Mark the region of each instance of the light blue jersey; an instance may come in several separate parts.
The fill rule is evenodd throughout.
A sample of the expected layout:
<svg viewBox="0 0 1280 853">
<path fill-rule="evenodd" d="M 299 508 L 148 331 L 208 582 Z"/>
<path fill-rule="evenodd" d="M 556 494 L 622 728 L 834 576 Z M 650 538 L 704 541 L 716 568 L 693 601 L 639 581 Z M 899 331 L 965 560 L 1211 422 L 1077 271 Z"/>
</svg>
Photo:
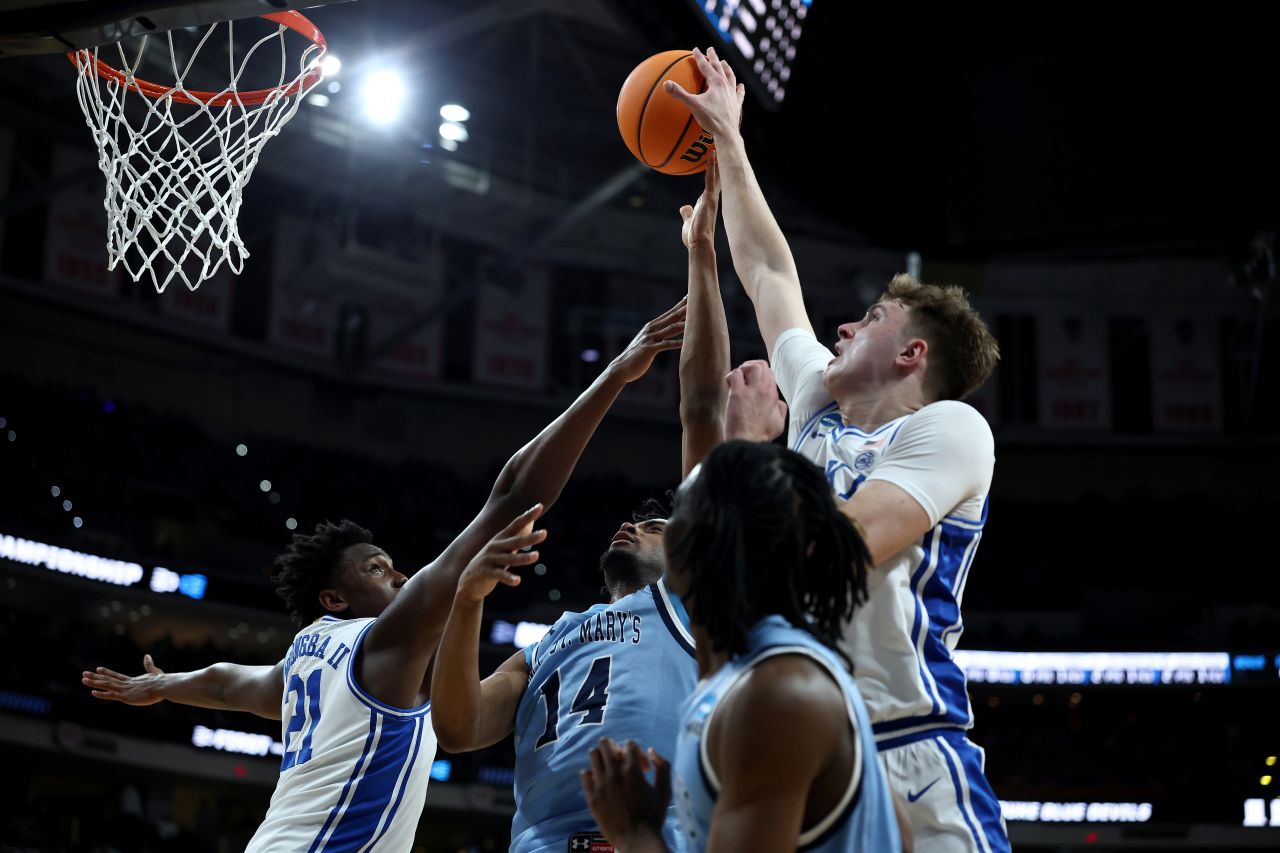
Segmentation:
<svg viewBox="0 0 1280 853">
<path fill-rule="evenodd" d="M 902 848 L 890 793 L 879 763 L 875 738 L 863 703 L 853 680 L 838 657 L 808 633 L 789 624 L 782 616 L 772 615 L 755 624 L 748 636 L 748 652 L 734 657 L 699 687 L 686 703 L 673 768 L 673 794 L 689 852 L 705 850 L 715 804 L 722 786 L 707 756 L 705 735 L 718 705 L 736 683 L 762 660 L 778 655 L 805 655 L 827 670 L 844 692 L 853 739 L 853 768 L 843 797 L 828 815 L 802 831 L 796 843 L 799 850 L 833 853 L 840 851 L 867 851 L 871 853 L 894 853 Z M 785 739 L 789 733 L 781 730 L 773 736 Z"/>
<path fill-rule="evenodd" d="M 524 651 L 532 676 L 517 712 L 515 727 L 516 772 L 515 783 L 516 813 L 513 821 L 511 852 L 548 851 L 565 853 L 571 835 L 597 831 L 582 790 L 579 773 L 589 766 L 589 751 L 606 735 L 621 744 L 631 739 L 666 756 L 674 754 L 681 707 L 697 682 L 697 670 L 687 614 L 682 604 L 660 581 L 609 604 L 599 604 L 584 612 L 563 614 L 541 640 Z M 673 811 L 663 832 L 670 850 L 683 851 Z"/>
</svg>

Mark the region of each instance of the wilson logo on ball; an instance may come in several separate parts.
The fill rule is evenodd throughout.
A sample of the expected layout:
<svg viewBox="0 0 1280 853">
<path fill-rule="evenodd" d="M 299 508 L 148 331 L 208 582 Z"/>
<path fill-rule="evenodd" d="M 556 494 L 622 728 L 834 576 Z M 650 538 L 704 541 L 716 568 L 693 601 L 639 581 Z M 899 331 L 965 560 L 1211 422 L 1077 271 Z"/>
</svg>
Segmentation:
<svg viewBox="0 0 1280 853">
<path fill-rule="evenodd" d="M 708 151 L 710 146 L 714 143 L 713 137 L 709 134 L 703 133 L 698 140 L 692 143 L 686 151 L 681 155 L 680 159 L 688 162 L 695 163 L 702 159 Z"/>
</svg>

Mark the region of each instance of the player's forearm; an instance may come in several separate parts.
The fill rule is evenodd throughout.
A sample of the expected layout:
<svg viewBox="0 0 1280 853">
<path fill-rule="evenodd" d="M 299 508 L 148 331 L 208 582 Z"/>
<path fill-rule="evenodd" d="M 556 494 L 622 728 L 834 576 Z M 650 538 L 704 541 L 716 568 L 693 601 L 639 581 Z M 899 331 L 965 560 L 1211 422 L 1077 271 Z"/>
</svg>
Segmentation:
<svg viewBox="0 0 1280 853">
<path fill-rule="evenodd" d="M 218 663 L 197 671 L 182 673 L 166 673 L 158 677 L 158 689 L 163 698 L 175 703 L 220 710 L 255 711 L 248 701 L 243 690 L 236 690 L 241 676 L 257 668 L 228 663 Z"/>
<path fill-rule="evenodd" d="M 778 277 L 798 283 L 798 275 L 793 257 L 784 235 L 766 201 L 747 156 L 742 137 L 737 133 L 716 140 L 716 153 L 723 195 L 723 215 L 734 267 L 749 297 L 755 302 L 765 295 L 760 289 L 765 286 L 779 287 Z"/>
<path fill-rule="evenodd" d="M 495 496 L 508 498 L 511 505 L 520 509 L 541 502 L 547 509 L 559 497 L 585 447 L 626 383 L 607 367 L 572 405 L 511 458 L 501 473 L 494 487 Z"/>
<path fill-rule="evenodd" d="M 725 404 L 727 395 L 724 379 L 729 370 L 730 352 L 728 328 L 718 282 L 716 253 L 713 246 L 696 244 L 689 250 L 689 291 L 684 340 L 679 361 L 680 414 L 684 436 L 682 475 L 686 475 L 715 445 L 723 441 Z"/>
<path fill-rule="evenodd" d="M 431 688 L 433 725 L 440 746 L 447 751 L 457 753 L 477 748 L 482 703 L 479 673 L 479 642 L 484 603 L 455 598 L 436 656 Z"/>
</svg>

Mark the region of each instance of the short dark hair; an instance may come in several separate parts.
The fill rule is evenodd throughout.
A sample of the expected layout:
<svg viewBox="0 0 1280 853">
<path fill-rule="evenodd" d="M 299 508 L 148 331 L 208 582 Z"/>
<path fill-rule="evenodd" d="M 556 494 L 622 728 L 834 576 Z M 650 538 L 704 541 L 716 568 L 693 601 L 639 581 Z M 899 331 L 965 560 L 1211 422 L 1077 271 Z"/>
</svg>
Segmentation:
<svg viewBox="0 0 1280 853">
<path fill-rule="evenodd" d="M 674 494 L 669 490 L 660 497 L 651 497 L 644 500 L 632 513 L 632 521 L 638 524 L 643 522 L 657 520 L 665 520 L 669 518 Z"/>
<path fill-rule="evenodd" d="M 976 310 L 970 305 L 968 295 L 962 287 L 924 284 L 908 275 L 900 274 L 893 278 L 881 300 L 894 301 L 908 308 L 912 327 L 917 334 L 927 340 L 931 348 L 930 365 L 926 381 L 934 400 L 960 400 L 984 384 L 993 371 L 999 359 L 998 343 Z"/>
<path fill-rule="evenodd" d="M 842 655 L 837 644 L 854 607 L 866 599 L 866 573 L 871 565 L 870 553 L 855 526 L 837 507 L 828 481 L 820 469 L 796 453 L 772 444 L 730 441 L 715 448 L 703 463 L 696 480 L 677 494 L 675 510 L 676 538 L 668 541 L 671 560 L 688 572 L 691 618 L 706 629 L 716 650 L 744 654 L 752 625 L 767 615 L 778 614 Z"/>
<path fill-rule="evenodd" d="M 342 555 L 348 547 L 357 544 L 370 544 L 373 537 L 369 530 L 349 520 L 345 519 L 337 523 L 323 522 L 317 525 L 313 534 L 295 533 L 287 550 L 275 559 L 276 574 L 272 578 L 276 585 L 276 592 L 284 601 L 295 623 L 301 628 L 327 613 L 319 601 L 318 592 L 332 586 L 336 570 L 340 568 Z"/>
</svg>

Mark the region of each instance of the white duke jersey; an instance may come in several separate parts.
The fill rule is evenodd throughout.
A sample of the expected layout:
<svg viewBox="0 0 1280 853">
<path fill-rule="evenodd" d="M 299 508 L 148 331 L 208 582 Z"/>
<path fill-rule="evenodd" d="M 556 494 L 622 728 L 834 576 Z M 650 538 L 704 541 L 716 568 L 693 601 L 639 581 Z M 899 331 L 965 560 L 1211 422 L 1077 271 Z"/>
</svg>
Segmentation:
<svg viewBox="0 0 1280 853">
<path fill-rule="evenodd" d="M 793 329 L 781 333 L 774 347 L 774 366 L 780 388 L 790 407 L 788 446 L 824 469 L 838 499 L 848 499 L 866 481 L 882 480 L 898 486 L 919 503 L 933 525 L 922 538 L 881 563 L 868 577 L 868 597 L 846 629 L 844 649 L 854 662 L 856 682 L 868 709 L 879 744 L 940 728 L 971 728 L 972 721 L 965 676 L 951 657 L 963 630 L 960 608 L 965 585 L 983 531 L 994 464 L 994 440 L 988 424 L 975 409 L 958 401 L 940 401 L 866 432 L 845 423 L 822 382 L 822 373 L 834 354 L 805 330 Z"/>
<path fill-rule="evenodd" d="M 396 709 L 370 696 L 356 683 L 351 662 L 374 619 L 341 619 L 327 615 L 298 632 L 284 663 L 284 686 L 281 715 L 284 747 L 280 775 L 265 818 L 247 847 L 245 853 L 312 853 L 409 851 L 424 803 L 430 770 L 437 742 L 429 717 L 430 703 L 414 709 Z"/>
</svg>

